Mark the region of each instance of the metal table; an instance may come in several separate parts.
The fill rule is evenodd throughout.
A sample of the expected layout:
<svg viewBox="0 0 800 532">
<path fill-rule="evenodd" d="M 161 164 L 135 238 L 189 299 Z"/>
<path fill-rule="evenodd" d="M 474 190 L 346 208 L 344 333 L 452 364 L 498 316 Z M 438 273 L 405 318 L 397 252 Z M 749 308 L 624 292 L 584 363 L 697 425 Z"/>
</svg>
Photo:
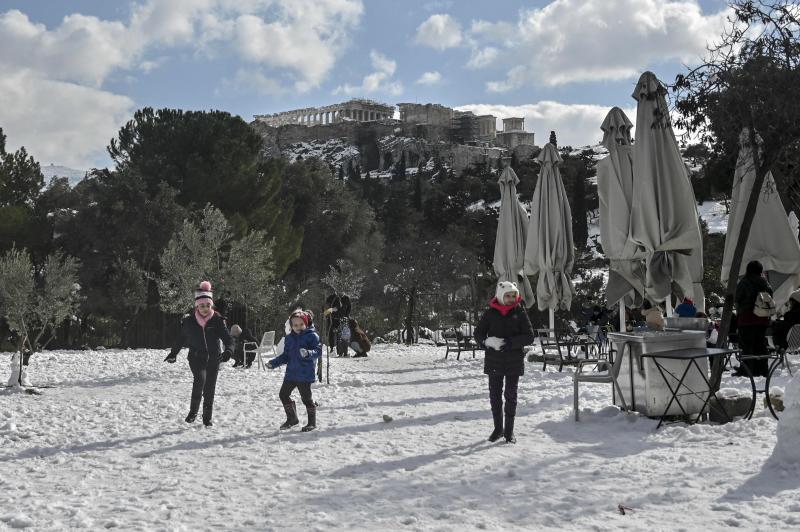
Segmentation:
<svg viewBox="0 0 800 532">
<path fill-rule="evenodd" d="M 680 401 L 679 395 L 693 395 L 704 401 L 695 422 L 701 421 L 704 411 L 712 396 L 717 399 L 717 403 L 729 422 L 731 418 L 717 397 L 706 374 L 696 362 L 707 357 L 724 357 L 739 352 L 735 349 L 709 348 L 685 348 L 666 351 L 646 353 L 641 354 L 641 358 L 651 358 L 672 395 L 664 411 L 661 415 L 656 430 L 662 425 L 668 416 L 669 409 L 674 401 L 686 417 L 689 416 Z M 693 391 L 684 385 L 685 379 L 693 365 L 701 376 L 706 386 L 706 390 Z M 659 362 L 659 360 L 679 360 L 688 362 L 680 378 Z M 674 389 L 667 374 L 678 381 Z M 687 389 L 689 393 L 679 394 L 682 387 Z"/>
</svg>

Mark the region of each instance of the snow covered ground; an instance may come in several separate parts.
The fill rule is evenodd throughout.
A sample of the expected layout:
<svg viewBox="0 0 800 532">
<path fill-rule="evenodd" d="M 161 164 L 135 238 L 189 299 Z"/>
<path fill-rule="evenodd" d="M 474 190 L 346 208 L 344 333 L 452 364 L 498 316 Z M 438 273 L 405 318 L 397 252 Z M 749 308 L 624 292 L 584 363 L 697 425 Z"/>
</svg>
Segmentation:
<svg viewBox="0 0 800 532">
<path fill-rule="evenodd" d="M 796 529 L 800 524 L 800 471 L 773 454 L 778 423 L 759 408 L 753 420 L 720 425 L 669 425 L 656 431 L 656 421 L 610 407 L 610 385 L 582 384 L 582 421 L 572 421 L 572 369 L 539 371 L 540 365 L 529 363 L 521 383 L 516 445 L 486 442 L 491 427 L 486 380 L 481 359 L 443 360 L 444 347 L 378 345 L 368 359 L 332 359 L 331 385 L 314 385 L 320 428 L 315 432 L 277 431 L 284 417 L 277 395 L 283 372 L 224 369 L 220 375 L 213 429 L 184 423 L 192 379 L 183 354 L 175 366 L 162 363 L 166 350 L 47 352 L 32 359 L 33 383 L 54 385 L 37 397 L 7 389 L 0 393 L 0 528 L 182 530 L 209 529 L 248 530 L 544 530 L 695 530 L 699 528 Z M 8 376 L 10 355 L 0 355 L 0 373 Z M 723 385 L 744 388 L 744 380 L 728 380 Z M 618 504 L 634 509 L 621 516 Z"/>
</svg>

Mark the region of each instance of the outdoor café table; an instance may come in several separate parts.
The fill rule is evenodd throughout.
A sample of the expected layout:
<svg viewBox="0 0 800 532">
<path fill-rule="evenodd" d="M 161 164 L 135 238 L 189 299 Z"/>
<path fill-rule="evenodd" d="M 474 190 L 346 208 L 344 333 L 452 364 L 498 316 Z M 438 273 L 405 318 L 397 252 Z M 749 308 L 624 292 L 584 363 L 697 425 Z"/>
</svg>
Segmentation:
<svg viewBox="0 0 800 532">
<path fill-rule="evenodd" d="M 773 375 L 778 366 L 783 362 L 783 358 L 780 354 L 774 353 L 766 355 L 742 355 L 738 357 L 740 363 L 740 367 L 746 374 L 750 381 L 752 393 L 752 398 L 751 407 L 744 419 L 751 419 L 754 413 L 756 406 L 758 393 L 765 393 L 767 405 L 771 414 L 776 420 L 779 419 L 773 407 L 770 395 L 770 383 Z M 752 360 L 764 360 L 762 359 L 770 360 L 764 389 L 756 389 L 755 377 L 751 372 L 748 364 L 742 363 L 743 361 Z"/>
<path fill-rule="evenodd" d="M 705 371 L 702 371 L 697 361 L 706 357 L 724 357 L 739 351 L 734 349 L 710 348 L 687 348 L 665 351 L 640 354 L 642 358 L 651 358 L 657 368 L 670 392 L 671 397 L 662 415 L 656 429 L 660 428 L 668 416 L 669 410 L 673 402 L 677 404 L 685 416 L 689 416 L 682 405 L 678 393 L 683 385 L 689 392 L 680 395 L 694 395 L 703 400 L 701 393 L 707 393 L 702 407 L 695 422 L 700 421 L 706 407 L 712 396 L 718 399 L 712 388 Z M 683 384 L 686 377 L 692 367 L 696 368 L 707 386 L 706 390 L 695 391 L 691 390 Z M 680 377 L 673 373 L 659 362 L 659 360 L 677 360 L 686 361 L 685 369 Z M 732 420 L 719 400 L 717 402 L 728 421 Z M 673 389 L 667 374 L 678 380 L 677 384 Z"/>
</svg>

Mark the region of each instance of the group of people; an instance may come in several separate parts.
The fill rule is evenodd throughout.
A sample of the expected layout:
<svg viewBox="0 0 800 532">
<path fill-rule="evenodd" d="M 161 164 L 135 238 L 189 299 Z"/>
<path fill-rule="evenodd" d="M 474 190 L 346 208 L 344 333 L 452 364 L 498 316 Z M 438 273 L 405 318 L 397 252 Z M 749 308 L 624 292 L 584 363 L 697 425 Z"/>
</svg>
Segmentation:
<svg viewBox="0 0 800 532">
<path fill-rule="evenodd" d="M 508 443 L 517 443 L 514 432 L 519 380 L 524 374 L 524 347 L 534 342 L 534 331 L 518 289 L 514 282 L 503 281 L 497 284 L 495 293 L 474 332 L 475 341 L 485 351 L 484 372 L 488 377 L 489 400 L 494 427 L 488 439 L 491 443 L 503 438 Z M 229 332 L 222 316 L 213 310 L 213 296 L 210 283 L 203 281 L 195 292 L 194 312 L 184 317 L 180 333 L 165 360 L 173 364 L 181 348 L 189 347 L 189 365 L 194 377 L 187 422 L 194 422 L 199 412 L 202 399 L 202 418 L 204 425 L 211 427 L 215 387 L 220 363 L 229 360 L 243 341 L 256 341 L 249 332 L 235 325 Z M 301 430 L 310 431 L 316 428 L 316 405 L 312 396 L 311 385 L 316 379 L 316 363 L 322 353 L 320 338 L 314 326 L 312 312 L 298 308 L 290 313 L 281 353 L 266 364 L 271 369 L 286 365 L 284 380 L 278 394 L 286 415 L 286 420 L 280 427 L 281 431 L 300 424 L 292 394 L 297 388 L 307 413 L 307 422 Z M 764 276 L 762 263 L 753 260 L 746 266 L 746 273 L 737 285 L 735 295 L 738 342 L 744 356 L 741 364 L 747 366 L 746 371 L 755 376 L 768 374 L 767 360 L 758 356 L 767 354 L 766 331 L 772 319 L 758 308 L 766 294 L 772 295 L 772 289 Z M 328 346 L 335 345 L 339 356 L 347 356 L 347 349 L 352 348 L 358 357 L 370 350 L 369 340 L 351 316 L 349 299 L 334 294 L 327 299 L 325 313 Z M 791 326 L 800 322 L 800 290 L 790 298 L 790 309 L 775 327 L 775 337 L 778 346 L 785 346 L 787 332 Z M 659 306 L 645 300 L 642 312 L 649 327 L 664 330 L 664 318 Z M 675 310 L 679 317 L 695 317 L 699 314 L 692 300 L 686 297 Z M 236 364 L 252 364 L 240 352 L 236 356 Z M 739 367 L 733 375 L 745 375 L 745 368 Z"/>
<path fill-rule="evenodd" d="M 194 292 L 194 310 L 182 319 L 180 330 L 165 361 L 174 364 L 181 349 L 188 346 L 188 362 L 193 375 L 193 383 L 188 414 L 184 421 L 192 424 L 196 419 L 202 403 L 202 422 L 206 427 L 214 426 L 212 421 L 215 390 L 220 364 L 234 358 L 235 366 L 251 366 L 253 355 L 244 351 L 244 343 L 257 341 L 250 331 L 235 324 L 229 330 L 222 315 L 214 310 L 213 294 L 210 282 L 202 281 Z M 313 323 L 313 312 L 299 308 L 292 311 L 287 321 L 285 335 L 278 346 L 279 355 L 267 362 L 266 366 L 271 369 L 286 365 L 284 380 L 278 394 L 286 415 L 286 421 L 279 427 L 283 431 L 299 424 L 296 405 L 291 396 L 295 388 L 299 391 L 301 400 L 307 411 L 307 423 L 301 429 L 306 432 L 316 429 L 316 404 L 313 400 L 311 386 L 316 379 L 316 364 L 322 353 L 321 342 Z M 358 356 L 365 356 L 371 347 L 368 337 L 355 320 L 349 317 L 349 299 L 347 311 L 339 305 L 325 315 L 330 317 L 329 330 L 333 328 L 333 319 L 346 320 L 334 323 L 340 341 L 342 328 L 348 328 L 346 349 L 352 347 Z M 336 311 L 345 312 L 334 317 Z"/>
</svg>

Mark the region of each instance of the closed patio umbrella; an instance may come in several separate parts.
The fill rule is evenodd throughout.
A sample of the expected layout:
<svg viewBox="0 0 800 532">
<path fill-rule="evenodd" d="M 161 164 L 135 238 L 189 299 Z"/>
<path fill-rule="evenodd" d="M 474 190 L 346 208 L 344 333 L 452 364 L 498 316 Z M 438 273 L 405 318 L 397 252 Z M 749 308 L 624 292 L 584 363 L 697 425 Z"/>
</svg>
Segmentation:
<svg viewBox="0 0 800 532">
<path fill-rule="evenodd" d="M 530 222 L 525 250 L 524 270 L 527 275 L 539 275 L 536 290 L 539 310 L 568 309 L 571 305 L 574 289 L 570 278 L 574 262 L 574 249 L 572 229 L 572 215 L 558 167 L 562 160 L 554 146 L 548 142 L 544 147 L 538 157 L 541 167 L 538 181 L 532 197 Z"/>
<path fill-rule="evenodd" d="M 653 73 L 645 72 L 638 81 L 633 97 L 638 101 L 633 163 L 633 189 L 630 225 L 630 239 L 647 256 L 645 294 L 655 301 L 665 300 L 671 294 L 693 297 L 697 308 L 703 308 L 704 295 L 700 283 L 702 279 L 702 242 L 694 194 L 687 169 L 683 161 L 671 126 L 665 97 L 666 89 Z"/>
<path fill-rule="evenodd" d="M 513 169 L 506 167 L 502 172 L 498 181 L 501 193 L 501 200 L 494 254 L 493 267 L 498 277 L 498 281 L 510 281 L 516 283 L 522 297 L 527 307 L 533 306 L 534 296 L 528 279 L 523 273 L 524 254 L 528 221 L 528 215 L 525 209 L 518 199 L 516 189 L 519 179 Z"/>
<path fill-rule="evenodd" d="M 743 256 L 739 277 L 744 275 L 747 263 L 753 260 L 761 261 L 774 292 L 773 297 L 777 306 L 781 306 L 787 302 L 791 293 L 800 286 L 800 244 L 790 222 L 778 193 L 771 171 L 765 178 Z M 738 240 L 746 206 L 750 196 L 755 178 L 755 171 L 753 163 L 753 151 L 750 145 L 748 130 L 744 130 L 739 136 L 740 150 L 736 164 L 722 267 L 722 282 L 727 284 L 735 247 Z"/>
<path fill-rule="evenodd" d="M 644 290 L 645 271 L 643 259 L 645 254 L 638 249 L 628 237 L 630 232 L 630 219 L 633 189 L 633 150 L 630 132 L 633 125 L 623 111 L 615 106 L 608 113 L 601 126 L 604 133 L 602 143 L 608 150 L 608 155 L 597 163 L 597 173 L 600 215 L 600 230 L 603 252 L 610 261 L 610 268 L 606 294 L 608 304 L 612 305 L 619 301 L 623 304 L 631 306 L 640 306 Z"/>
</svg>

